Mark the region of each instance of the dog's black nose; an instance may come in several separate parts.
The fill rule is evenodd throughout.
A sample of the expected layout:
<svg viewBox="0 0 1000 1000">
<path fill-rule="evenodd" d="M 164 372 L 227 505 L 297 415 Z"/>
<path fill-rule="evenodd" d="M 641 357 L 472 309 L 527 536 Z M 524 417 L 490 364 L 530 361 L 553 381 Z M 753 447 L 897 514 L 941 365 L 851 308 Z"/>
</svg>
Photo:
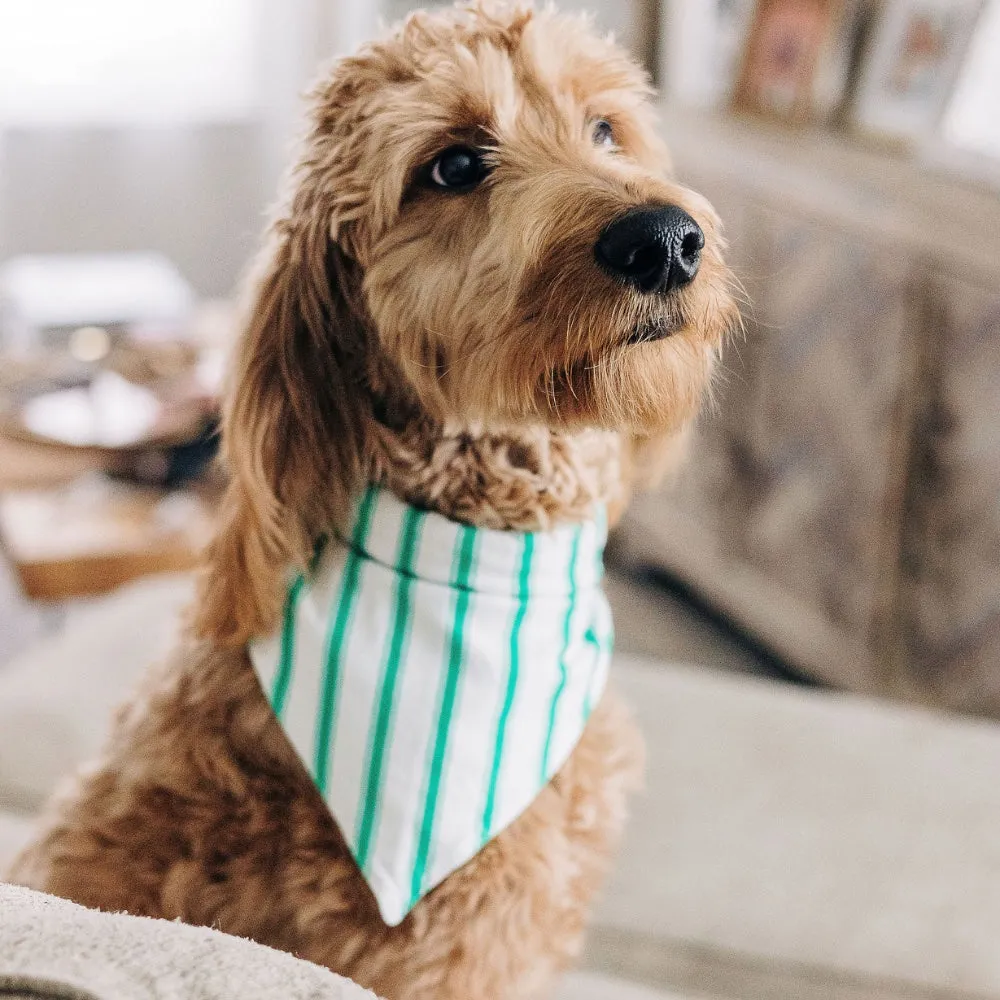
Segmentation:
<svg viewBox="0 0 1000 1000">
<path fill-rule="evenodd" d="M 701 228 L 689 214 L 677 206 L 643 206 L 629 211 L 605 227 L 597 241 L 595 251 L 598 262 L 611 276 L 635 286 L 645 293 L 674 291 L 690 282 L 697 274 L 705 241 Z"/>
</svg>

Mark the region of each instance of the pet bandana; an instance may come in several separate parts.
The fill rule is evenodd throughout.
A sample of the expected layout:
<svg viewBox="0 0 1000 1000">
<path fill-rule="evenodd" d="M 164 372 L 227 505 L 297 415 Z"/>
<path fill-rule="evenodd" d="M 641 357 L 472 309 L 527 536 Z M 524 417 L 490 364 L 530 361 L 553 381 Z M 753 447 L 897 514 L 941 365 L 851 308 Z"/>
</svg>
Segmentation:
<svg viewBox="0 0 1000 1000">
<path fill-rule="evenodd" d="M 601 588 L 605 519 L 545 532 L 521 533 L 469 527 L 405 504 L 388 491 L 370 486 L 358 506 L 350 537 L 330 539 L 307 577 L 299 577 L 289 588 L 282 627 L 268 639 L 251 642 L 250 656 L 271 706 L 339 826 L 387 924 L 397 925 L 423 896 L 469 860 L 526 809 L 569 756 L 605 686 L 612 639 L 611 612 Z"/>
</svg>

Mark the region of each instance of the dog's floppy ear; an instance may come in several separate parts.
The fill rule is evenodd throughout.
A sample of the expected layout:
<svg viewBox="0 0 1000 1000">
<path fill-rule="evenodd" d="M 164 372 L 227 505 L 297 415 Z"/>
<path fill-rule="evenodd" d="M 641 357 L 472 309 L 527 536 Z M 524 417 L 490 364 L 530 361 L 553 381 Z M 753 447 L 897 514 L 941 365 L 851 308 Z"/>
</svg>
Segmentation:
<svg viewBox="0 0 1000 1000">
<path fill-rule="evenodd" d="M 338 228 L 336 200 L 331 189 L 332 177 L 318 166 L 316 133 L 293 177 L 299 180 L 288 206 L 273 223 L 261 257 L 249 307 L 235 355 L 223 418 L 223 454 L 230 478 L 215 538 L 208 549 L 195 616 L 196 633 L 220 643 L 238 645 L 269 631 L 278 619 L 290 569 L 304 567 L 319 536 L 344 516 L 365 473 L 368 406 L 364 384 L 367 326 L 359 312 L 360 271 L 331 236 Z"/>
</svg>

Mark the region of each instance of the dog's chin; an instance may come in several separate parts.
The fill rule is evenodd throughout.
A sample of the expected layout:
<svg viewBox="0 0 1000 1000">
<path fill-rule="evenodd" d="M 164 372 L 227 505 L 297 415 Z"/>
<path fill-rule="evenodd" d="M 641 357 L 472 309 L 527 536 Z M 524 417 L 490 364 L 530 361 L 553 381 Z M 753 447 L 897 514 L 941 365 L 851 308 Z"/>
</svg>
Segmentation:
<svg viewBox="0 0 1000 1000">
<path fill-rule="evenodd" d="M 660 317 L 655 319 L 643 321 L 635 326 L 625 337 L 625 343 L 630 346 L 653 343 L 663 340 L 675 334 L 682 326 L 682 322 L 664 317 Z"/>
</svg>

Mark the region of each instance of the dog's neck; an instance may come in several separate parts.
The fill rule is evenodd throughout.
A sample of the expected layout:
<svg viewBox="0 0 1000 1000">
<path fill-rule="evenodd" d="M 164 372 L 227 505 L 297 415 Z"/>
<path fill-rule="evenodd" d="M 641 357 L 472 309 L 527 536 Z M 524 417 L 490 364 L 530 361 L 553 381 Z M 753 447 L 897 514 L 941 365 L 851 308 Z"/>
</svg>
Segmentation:
<svg viewBox="0 0 1000 1000">
<path fill-rule="evenodd" d="M 560 523 L 583 521 L 593 516 L 595 504 L 605 504 L 614 509 L 621 505 L 623 488 L 621 435 L 600 430 L 556 431 L 541 426 L 499 431 L 473 426 L 443 426 L 421 416 L 395 429 L 380 421 L 374 425 L 375 450 L 373 478 L 410 503 L 475 526 L 526 531 L 546 530 Z"/>
</svg>

